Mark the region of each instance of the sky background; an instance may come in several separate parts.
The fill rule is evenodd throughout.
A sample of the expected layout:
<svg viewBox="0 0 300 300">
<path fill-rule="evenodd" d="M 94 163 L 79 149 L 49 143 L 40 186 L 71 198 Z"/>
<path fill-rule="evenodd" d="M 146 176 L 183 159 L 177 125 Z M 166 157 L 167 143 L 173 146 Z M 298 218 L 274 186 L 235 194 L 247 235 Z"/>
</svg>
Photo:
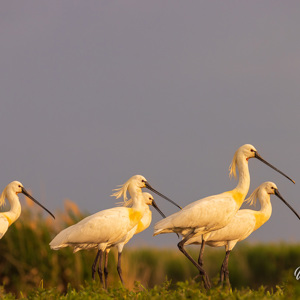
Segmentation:
<svg viewBox="0 0 300 300">
<path fill-rule="evenodd" d="M 264 181 L 274 181 L 287 201 L 300 213 L 299 179 L 300 120 L 300 76 L 299 1 L 144 1 L 68 1 L 25 1 L 3 0 L 0 5 L 0 114 L 1 162 L 0 185 L 1 190 L 12 180 L 20 180 L 34 197 L 52 211 L 62 210 L 66 197 L 75 202 L 82 211 L 91 214 L 114 206 L 115 200 L 110 197 L 111 190 L 137 173 L 143 175 L 153 187 L 183 206 L 201 198 L 235 188 L 236 181 L 228 178 L 228 167 L 237 148 L 246 143 L 253 144 L 261 155 L 296 181 L 296 185 L 255 159 L 249 161 L 251 184 L 249 193 Z M 272 195 L 273 213 L 271 219 L 247 240 L 254 242 L 299 242 L 299 219 L 276 197 Z M 179 239 L 173 234 L 152 237 L 153 225 L 161 217 L 154 211 L 154 221 L 149 229 L 134 238 L 129 245 L 175 246 Z M 154 195 L 157 203 L 163 212 L 168 215 L 178 211 L 173 205 Z"/>
</svg>

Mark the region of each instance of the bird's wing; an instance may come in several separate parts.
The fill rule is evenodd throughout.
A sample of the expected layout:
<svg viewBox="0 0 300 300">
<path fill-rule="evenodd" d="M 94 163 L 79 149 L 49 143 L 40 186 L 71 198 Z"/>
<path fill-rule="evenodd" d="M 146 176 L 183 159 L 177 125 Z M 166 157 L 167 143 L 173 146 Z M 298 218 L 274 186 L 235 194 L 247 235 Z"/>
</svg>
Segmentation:
<svg viewBox="0 0 300 300">
<path fill-rule="evenodd" d="M 7 230 L 9 226 L 9 222 L 8 221 L 4 216 L 0 216 L 0 240 L 3 237 Z"/>
<path fill-rule="evenodd" d="M 236 212 L 237 206 L 235 202 L 232 198 L 228 192 L 216 195 L 201 199 L 192 203 L 185 207 L 180 211 L 176 213 L 171 215 L 155 224 L 155 234 L 163 233 L 165 229 L 166 230 L 171 230 L 176 228 L 177 232 L 180 227 L 183 230 L 191 229 L 200 228 L 205 231 L 210 229 L 214 229 L 221 228 L 228 224 L 230 220 Z"/>
<path fill-rule="evenodd" d="M 130 208 L 120 207 L 115 207 L 115 208 L 104 210 L 88 217 L 62 231 L 51 241 L 50 246 L 51 248 L 56 249 L 70 245 L 83 244 L 89 244 L 110 243 L 118 240 L 124 236 L 133 226 L 129 217 L 129 212 Z"/>
<path fill-rule="evenodd" d="M 228 225 L 218 230 L 210 232 L 209 236 L 206 240 L 210 242 L 231 241 L 236 240 L 240 241 L 246 239 L 254 230 L 255 224 L 256 222 L 253 210 L 246 209 L 242 210 L 239 210 L 232 219 Z"/>
</svg>

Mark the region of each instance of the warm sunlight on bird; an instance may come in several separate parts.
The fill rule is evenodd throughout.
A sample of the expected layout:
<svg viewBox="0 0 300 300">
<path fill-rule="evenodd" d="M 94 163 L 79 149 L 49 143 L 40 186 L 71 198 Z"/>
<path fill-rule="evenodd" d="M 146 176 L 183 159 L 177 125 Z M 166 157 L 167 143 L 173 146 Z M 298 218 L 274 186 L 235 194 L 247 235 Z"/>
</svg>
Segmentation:
<svg viewBox="0 0 300 300">
<path fill-rule="evenodd" d="M 248 192 L 250 184 L 250 177 L 248 165 L 249 158 L 256 158 L 263 162 L 293 182 L 289 177 L 267 162 L 258 154 L 254 146 L 246 144 L 237 149 L 233 158 L 230 169 L 230 174 L 236 177 L 236 168 L 238 169 L 239 179 L 237 186 L 232 190 L 224 192 L 220 194 L 204 198 L 189 204 L 180 211 L 171 215 L 155 224 L 154 235 L 173 232 L 183 235 L 182 241 L 178 243 L 178 248 L 197 268 L 204 279 L 204 284 L 206 288 L 210 288 L 210 284 L 209 279 L 204 269 L 188 254 L 184 248 L 187 241 L 193 237 L 200 236 L 221 228 L 228 224 L 241 206 Z"/>
<path fill-rule="evenodd" d="M 92 275 L 94 278 L 95 269 L 99 259 L 101 268 L 102 264 L 102 258 L 105 250 L 125 240 L 128 232 L 138 225 L 148 208 L 144 200 L 142 189 L 146 187 L 157 193 L 142 175 L 135 175 L 117 189 L 113 195 L 117 198 L 123 197 L 125 202 L 127 199 L 127 191 L 131 195 L 132 207 L 116 207 L 104 210 L 87 217 L 76 224 L 69 227 L 60 232 L 50 243 L 50 247 L 55 250 L 57 250 L 63 247 L 71 246 L 75 248 L 75 250 L 81 248 L 92 248 L 96 247 L 99 249 L 92 268 Z M 103 283 L 102 270 L 98 268 L 98 272 L 102 285 Z M 172 201 L 160 193 L 159 194 L 170 201 Z"/>
<path fill-rule="evenodd" d="M 260 202 L 261 209 L 258 211 L 247 209 L 243 209 L 238 211 L 227 226 L 212 232 L 208 236 L 204 235 L 203 236 L 193 237 L 186 242 L 186 245 L 195 244 L 202 244 L 204 240 L 206 245 L 216 247 L 225 246 L 226 255 L 221 268 L 220 275 L 220 284 L 222 284 L 225 276 L 226 284 L 230 285 L 228 266 L 229 255 L 233 248 L 235 247 L 236 243 L 245 239 L 256 230 L 268 221 L 272 213 L 272 207 L 270 199 L 270 195 L 274 194 L 284 202 L 294 213 L 300 220 L 300 217 L 296 211 L 286 202 L 279 192 L 277 186 L 272 182 L 265 182 L 255 189 L 248 199 L 246 201 L 251 205 L 255 205 L 257 198 Z M 198 261 L 199 265 L 203 265 L 203 248 L 201 248 Z"/>
<path fill-rule="evenodd" d="M 5 199 L 7 199 L 10 205 L 10 210 L 5 212 L 0 212 L 0 240 L 6 232 L 9 226 L 16 221 L 19 217 L 21 213 L 21 206 L 18 195 L 20 193 L 22 193 L 44 209 L 55 219 L 54 215 L 47 209 L 31 196 L 26 190 L 21 183 L 17 181 L 13 181 L 6 186 L 3 191 L 0 197 L 0 206 L 3 206 L 5 203 Z"/>
<path fill-rule="evenodd" d="M 145 212 L 142 218 L 136 226 L 130 230 L 124 238 L 117 243 L 110 246 L 106 248 L 105 252 L 104 263 L 104 276 L 105 278 L 104 283 L 104 287 L 107 288 L 108 286 L 107 282 L 108 276 L 108 255 L 112 247 L 116 247 L 118 252 L 118 257 L 117 270 L 122 284 L 124 284 L 122 273 L 121 262 L 121 257 L 124 246 L 128 243 L 133 236 L 143 231 L 149 227 L 151 223 L 152 219 L 152 213 L 149 206 L 153 206 L 161 215 L 161 216 L 165 218 L 165 216 L 158 207 L 153 198 L 151 194 L 147 193 L 143 193 L 144 202 L 146 206 L 145 207 Z M 131 198 L 130 200 L 123 202 L 123 206 L 127 207 L 131 207 L 133 203 Z M 98 274 L 102 272 L 102 261 L 99 261 Z M 93 266 L 93 278 L 96 271 L 96 263 Z M 75 246 L 74 252 L 81 250 L 81 249 Z M 97 255 L 100 255 L 99 250 Z"/>
</svg>

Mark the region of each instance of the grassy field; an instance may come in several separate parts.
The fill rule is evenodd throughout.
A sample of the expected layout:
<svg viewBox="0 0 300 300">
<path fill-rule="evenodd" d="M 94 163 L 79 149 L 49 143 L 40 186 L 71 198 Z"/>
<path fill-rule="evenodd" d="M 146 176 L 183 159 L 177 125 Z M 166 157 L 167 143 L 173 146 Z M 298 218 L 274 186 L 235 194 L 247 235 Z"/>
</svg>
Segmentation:
<svg viewBox="0 0 300 300">
<path fill-rule="evenodd" d="M 213 249 L 208 247 L 205 251 L 204 266 L 214 284 L 214 288 L 207 292 L 203 288 L 199 279 L 193 280 L 197 273 L 196 269 L 175 247 L 171 249 L 152 248 L 124 249 L 122 265 L 125 282 L 125 288 L 120 285 L 116 269 L 116 254 L 113 250 L 109 258 L 109 288 L 107 292 L 100 287 L 99 278 L 94 283 L 91 279 L 91 266 L 95 256 L 95 251 L 83 251 L 73 254 L 71 249 L 66 248 L 59 251 L 52 251 L 48 245 L 53 236 L 60 230 L 80 220 L 83 216 L 74 203 L 68 200 L 65 204 L 65 211 L 56 213 L 57 221 L 53 222 L 50 218 L 42 218 L 40 210 L 36 207 L 24 208 L 20 219 L 10 227 L 0 243 L 0 276 L 1 282 L 0 297 L 4 299 L 26 298 L 31 299 L 110 299 L 183 299 L 187 298 L 196 299 L 273 299 L 300 298 L 300 284 L 293 275 L 294 271 L 300 264 L 300 244 L 267 244 L 249 245 L 243 242 L 235 248 L 231 255 L 229 267 L 232 289 L 222 289 L 217 286 L 218 274 L 224 255 L 224 249 Z M 196 258 L 196 249 L 188 247 L 188 251 Z"/>
</svg>

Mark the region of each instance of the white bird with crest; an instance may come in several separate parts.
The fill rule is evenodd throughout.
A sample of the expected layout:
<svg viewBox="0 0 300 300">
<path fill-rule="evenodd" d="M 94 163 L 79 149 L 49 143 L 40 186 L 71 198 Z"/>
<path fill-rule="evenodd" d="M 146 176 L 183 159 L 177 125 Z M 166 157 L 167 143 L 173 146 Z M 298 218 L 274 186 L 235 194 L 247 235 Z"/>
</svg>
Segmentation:
<svg viewBox="0 0 300 300">
<path fill-rule="evenodd" d="M 50 243 L 50 247 L 55 250 L 69 246 L 74 247 L 75 251 L 77 250 L 91 248 L 98 248 L 98 252 L 92 267 L 92 273 L 93 279 L 98 260 L 100 261 L 100 265 L 98 271 L 101 283 L 103 284 L 102 269 L 102 258 L 105 250 L 126 240 L 128 232 L 138 225 L 141 220 L 148 209 L 148 205 L 146 205 L 142 193 L 142 188 L 146 187 L 177 206 L 177 204 L 151 187 L 151 186 L 143 176 L 139 175 L 136 175 L 131 178 L 119 188 L 115 190 L 116 192 L 112 195 L 118 198 L 123 197 L 125 202 L 127 199 L 127 190 L 131 196 L 132 206 L 130 207 L 116 207 L 104 210 L 85 218 L 76 224 L 69 227 L 60 232 Z"/>
<path fill-rule="evenodd" d="M 36 200 L 27 192 L 22 183 L 18 181 L 13 181 L 6 186 L 3 191 L 0 197 L 0 206 L 5 205 L 5 199 L 7 199 L 10 205 L 10 210 L 5 212 L 0 212 L 0 240 L 4 236 L 9 226 L 13 224 L 19 217 L 21 213 L 21 206 L 18 195 L 20 193 L 22 193 L 44 209 L 55 219 L 54 215 L 47 209 Z"/>
<path fill-rule="evenodd" d="M 292 179 L 264 160 L 257 152 L 254 146 L 246 144 L 237 149 L 234 155 L 231 165 L 230 174 L 236 177 L 236 168 L 238 169 L 239 179 L 237 186 L 232 190 L 224 192 L 220 194 L 204 198 L 189 204 L 180 211 L 171 215 L 155 224 L 154 232 L 154 236 L 160 234 L 173 232 L 183 235 L 182 241 L 178 243 L 178 248 L 197 268 L 203 277 L 205 288 L 210 288 L 210 284 L 209 279 L 204 269 L 188 254 L 184 248 L 187 241 L 193 237 L 200 236 L 221 228 L 228 224 L 241 206 L 248 192 L 250 184 L 250 177 L 248 163 L 249 158 L 256 158 L 269 166 L 290 180 L 294 183 Z"/>
<path fill-rule="evenodd" d="M 230 285 L 229 277 L 228 264 L 229 256 L 232 250 L 238 242 L 244 240 L 256 230 L 266 223 L 270 219 L 272 212 L 272 207 L 270 197 L 273 194 L 283 201 L 293 212 L 300 220 L 300 217 L 296 211 L 292 208 L 280 194 L 275 183 L 271 182 L 264 182 L 258 188 L 257 187 L 246 201 L 251 205 L 256 204 L 256 200 L 258 199 L 261 207 L 259 211 L 248 209 L 242 209 L 237 212 L 228 225 L 207 235 L 193 237 L 186 242 L 186 245 L 195 244 L 199 244 L 203 245 L 203 242 L 212 247 L 218 247 L 225 246 L 226 255 L 221 268 L 220 275 L 220 284 L 223 284 L 224 278 L 225 278 L 227 284 Z M 203 264 L 203 253 L 204 249 L 202 246 L 201 248 L 198 260 L 198 264 L 202 266 Z"/>
<path fill-rule="evenodd" d="M 111 246 L 110 248 L 106 248 L 105 253 L 104 262 L 104 275 L 105 279 L 104 286 L 106 289 L 108 286 L 107 282 L 108 276 L 108 255 L 112 247 L 116 247 L 118 252 L 118 257 L 117 270 L 122 284 L 124 284 L 122 273 L 121 264 L 121 257 L 124 246 L 128 243 L 133 236 L 143 231 L 149 227 L 151 223 L 152 219 L 152 213 L 149 206 L 153 206 L 161 215 L 164 219 L 166 217 L 161 211 L 158 207 L 154 200 L 152 195 L 144 192 L 143 194 L 144 202 L 146 206 L 144 215 L 137 225 L 128 232 L 124 239 L 120 241 L 116 244 Z M 130 200 L 123 202 L 123 206 L 128 207 L 132 207 L 132 198 Z M 98 270 L 98 274 L 101 273 L 101 262 L 100 260 Z M 96 264 L 94 267 L 94 273 L 96 270 Z M 74 252 L 76 251 L 74 248 Z"/>
</svg>

